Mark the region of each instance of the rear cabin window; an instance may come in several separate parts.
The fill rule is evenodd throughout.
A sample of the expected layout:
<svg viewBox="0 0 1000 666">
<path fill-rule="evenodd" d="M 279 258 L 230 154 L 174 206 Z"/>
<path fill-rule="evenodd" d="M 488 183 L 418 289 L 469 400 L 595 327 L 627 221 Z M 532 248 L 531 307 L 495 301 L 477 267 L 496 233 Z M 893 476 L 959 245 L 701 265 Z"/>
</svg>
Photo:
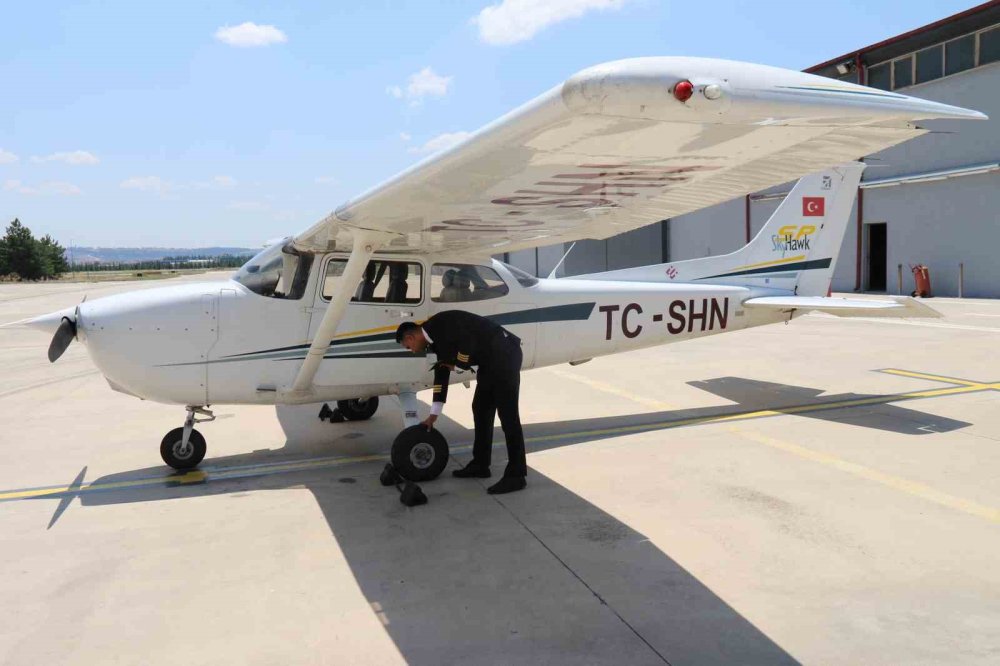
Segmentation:
<svg viewBox="0 0 1000 666">
<path fill-rule="evenodd" d="M 432 267 L 430 289 L 431 299 L 435 302 L 452 303 L 485 300 L 502 297 L 509 292 L 507 285 L 493 269 L 485 266 L 454 264 L 434 264 Z"/>
<path fill-rule="evenodd" d="M 364 274 L 355 288 L 350 302 L 377 304 L 416 304 L 422 301 L 422 267 L 419 263 L 383 260 L 374 260 L 369 262 Z M 347 263 L 347 259 L 333 259 L 328 262 L 323 284 L 322 297 L 327 300 L 331 298 L 342 278 Z"/>
</svg>

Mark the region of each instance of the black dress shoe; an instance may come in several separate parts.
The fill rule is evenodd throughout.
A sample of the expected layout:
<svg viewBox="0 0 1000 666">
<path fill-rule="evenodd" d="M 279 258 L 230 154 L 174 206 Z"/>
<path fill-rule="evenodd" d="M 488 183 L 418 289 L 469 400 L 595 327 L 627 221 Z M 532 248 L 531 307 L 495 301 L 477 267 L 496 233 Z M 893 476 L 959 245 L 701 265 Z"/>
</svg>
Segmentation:
<svg viewBox="0 0 1000 666">
<path fill-rule="evenodd" d="M 463 478 L 489 478 L 491 475 L 490 468 L 471 463 L 461 469 L 455 470 L 452 473 L 454 477 Z"/>
<path fill-rule="evenodd" d="M 490 494 L 504 494 L 522 490 L 526 488 L 526 479 L 523 477 L 504 477 L 486 490 Z"/>
</svg>

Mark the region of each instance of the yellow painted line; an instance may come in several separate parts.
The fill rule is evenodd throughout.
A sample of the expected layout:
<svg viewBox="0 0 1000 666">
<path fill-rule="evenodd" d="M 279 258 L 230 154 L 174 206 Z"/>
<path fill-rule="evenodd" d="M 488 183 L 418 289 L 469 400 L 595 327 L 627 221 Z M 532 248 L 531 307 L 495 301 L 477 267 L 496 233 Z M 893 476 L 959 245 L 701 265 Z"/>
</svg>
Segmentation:
<svg viewBox="0 0 1000 666">
<path fill-rule="evenodd" d="M 598 381 L 579 374 L 559 369 L 547 368 L 550 373 L 565 379 L 571 380 L 603 392 L 621 397 L 650 408 L 660 411 L 678 408 L 676 405 L 646 397 L 604 382 Z"/>
<path fill-rule="evenodd" d="M 754 432 L 733 427 L 729 429 L 747 439 L 841 471 L 856 477 L 871 481 L 900 492 L 995 523 L 1000 523 L 1000 509 L 988 506 L 943 492 L 924 484 L 882 472 L 872 468 L 798 445 Z"/>
<path fill-rule="evenodd" d="M 628 426 L 538 436 L 529 438 L 525 441 L 546 441 L 582 437 L 621 434 L 657 430 L 664 430 L 673 428 L 748 420 L 785 415 L 806 414 L 812 412 L 868 405 L 886 404 L 893 402 L 978 392 L 991 389 L 975 386 L 960 386 L 946 388 L 845 400 L 764 410 L 672 420 Z"/>
<path fill-rule="evenodd" d="M 1000 383 L 980 383 L 894 369 L 893 374 L 924 379 L 933 378 L 937 381 L 962 382 L 960 385 L 902 393 L 770 409 L 660 421 L 650 423 L 526 437 L 526 442 L 531 443 L 609 435 L 619 435 L 700 425 L 736 422 L 785 415 L 807 414 L 812 412 L 988 391 L 1000 389 Z M 65 493 L 84 494 L 90 492 L 153 486 L 200 483 L 340 466 L 349 464 L 389 459 L 387 454 L 366 455 L 340 458 L 328 458 L 259 464 L 227 468 L 198 470 L 180 474 L 123 481 L 90 484 L 76 488 L 65 486 L 24 489 L 0 492 L 0 501 L 26 499 L 60 495 Z M 577 374 L 561 370 L 548 369 L 550 371 L 601 390 L 608 391 L 657 409 L 674 407 Z M 472 444 L 452 447 L 451 453 L 468 452 Z"/>
<path fill-rule="evenodd" d="M 940 382 L 985 388 L 996 386 L 991 384 L 938 375 L 895 369 L 884 369 L 880 372 L 901 376 Z"/>
<path fill-rule="evenodd" d="M 807 257 L 804 255 L 797 255 L 799 256 L 785 258 L 781 259 L 736 267 L 734 270 L 747 269 L 777 265 L 804 260 Z"/>
<path fill-rule="evenodd" d="M 371 454 L 359 456 L 313 460 L 282 462 L 230 468 L 195 470 L 182 474 L 170 475 L 115 482 L 93 483 L 76 488 L 68 486 L 60 486 L 0 492 L 0 501 L 38 498 L 61 495 L 66 493 L 83 494 L 101 491 L 200 483 L 219 481 L 281 473 L 342 466 L 350 464 L 390 459 L 387 454 Z M 465 445 L 451 448 L 451 454 L 471 451 L 472 445 Z"/>
</svg>

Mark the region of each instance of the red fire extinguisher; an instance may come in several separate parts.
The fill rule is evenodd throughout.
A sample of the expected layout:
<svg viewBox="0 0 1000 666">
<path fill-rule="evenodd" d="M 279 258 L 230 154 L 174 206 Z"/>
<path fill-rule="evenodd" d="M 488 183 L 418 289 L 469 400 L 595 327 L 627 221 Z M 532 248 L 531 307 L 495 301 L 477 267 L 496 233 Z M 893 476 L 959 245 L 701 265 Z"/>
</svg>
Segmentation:
<svg viewBox="0 0 1000 666">
<path fill-rule="evenodd" d="M 929 270 L 927 266 L 918 264 L 910 266 L 914 278 L 915 288 L 911 295 L 915 297 L 931 297 L 932 295 L 930 278 L 929 274 Z"/>
</svg>

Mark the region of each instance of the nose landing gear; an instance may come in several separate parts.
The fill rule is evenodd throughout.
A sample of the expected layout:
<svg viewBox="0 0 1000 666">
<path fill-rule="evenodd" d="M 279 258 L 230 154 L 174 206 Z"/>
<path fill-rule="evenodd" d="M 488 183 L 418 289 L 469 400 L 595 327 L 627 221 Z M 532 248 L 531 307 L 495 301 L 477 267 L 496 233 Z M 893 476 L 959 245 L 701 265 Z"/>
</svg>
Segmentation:
<svg viewBox="0 0 1000 666">
<path fill-rule="evenodd" d="M 194 428 L 194 424 L 214 421 L 215 417 L 211 411 L 202 407 L 188 406 L 184 426 L 173 429 L 166 434 L 161 442 L 160 449 L 161 457 L 167 465 L 177 470 L 186 470 L 194 468 L 202 461 L 205 456 L 207 449 L 205 438 Z M 198 413 L 206 418 L 197 418 Z"/>
</svg>

